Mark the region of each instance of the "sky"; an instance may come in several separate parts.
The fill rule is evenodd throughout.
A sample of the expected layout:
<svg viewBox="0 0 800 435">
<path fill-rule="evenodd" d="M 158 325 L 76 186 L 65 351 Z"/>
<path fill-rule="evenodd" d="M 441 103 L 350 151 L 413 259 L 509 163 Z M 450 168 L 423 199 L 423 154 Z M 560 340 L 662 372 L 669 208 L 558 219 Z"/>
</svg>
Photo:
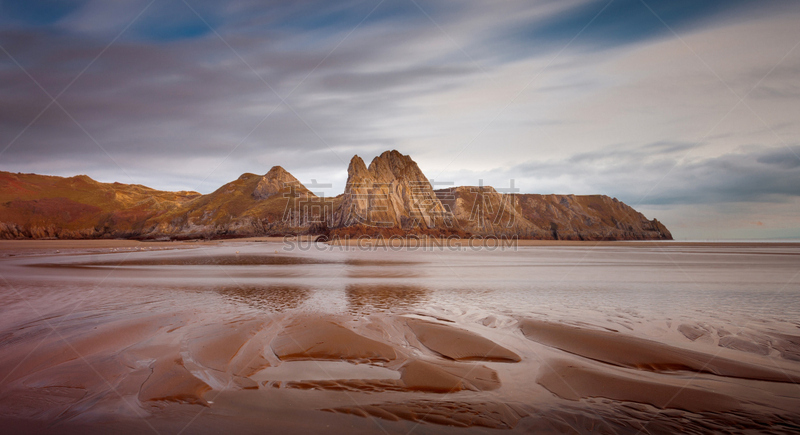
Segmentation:
<svg viewBox="0 0 800 435">
<path fill-rule="evenodd" d="M 387 149 L 410 155 L 436 184 L 514 186 L 522 193 L 606 194 L 666 224 L 676 239 L 800 238 L 800 1 L 673 0 L 555 0 L 457 1 L 389 0 L 340 1 L 188 0 L 0 0 L 0 170 L 67 176 L 86 174 L 99 181 L 141 184 L 164 190 L 194 190 L 206 194 L 246 172 L 261 174 L 280 164 L 304 183 L 330 183 L 330 189 L 312 189 L 333 197 L 344 190 L 348 162 L 355 153 L 367 162 Z"/>
</svg>

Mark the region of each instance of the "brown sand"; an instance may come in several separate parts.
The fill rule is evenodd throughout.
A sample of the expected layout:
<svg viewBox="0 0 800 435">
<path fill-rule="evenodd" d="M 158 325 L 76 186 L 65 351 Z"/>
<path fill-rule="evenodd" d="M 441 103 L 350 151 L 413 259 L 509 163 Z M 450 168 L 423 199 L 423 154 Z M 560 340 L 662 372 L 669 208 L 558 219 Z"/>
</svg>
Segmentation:
<svg viewBox="0 0 800 435">
<path fill-rule="evenodd" d="M 408 319 L 407 324 L 414 332 L 418 340 L 429 349 L 447 358 L 458 361 L 477 361 L 514 362 L 522 361 L 520 357 L 513 352 L 483 337 L 462 329 L 446 325 L 413 319 Z"/>
<path fill-rule="evenodd" d="M 314 240 L 317 236 L 293 236 L 288 238 L 280 237 L 259 237 L 205 240 L 173 241 L 144 241 L 120 239 L 56 240 L 0 240 L 0 257 L 52 254 L 71 254 L 105 252 L 119 252 L 156 250 L 187 249 L 205 246 L 212 246 L 260 243 L 281 244 L 286 242 L 295 243 L 301 242 L 306 243 Z M 607 247 L 622 246 L 635 249 L 640 248 L 724 248 L 729 247 L 753 249 L 762 248 L 764 244 L 743 242 L 666 241 L 576 241 L 554 240 L 500 240 L 492 238 L 484 239 L 444 239 L 423 238 L 419 239 L 336 240 L 328 243 L 339 246 L 372 248 L 377 247 L 455 247 L 461 248 L 474 247 L 511 248 L 518 247 Z M 787 242 L 770 243 L 773 247 L 796 248 L 800 247 L 800 242 Z"/>
<path fill-rule="evenodd" d="M 187 344 L 187 349 L 195 362 L 202 366 L 241 377 L 248 377 L 271 365 L 261 354 L 263 344 L 254 338 L 257 333 L 265 327 L 265 322 L 251 321 L 223 325 L 214 325 L 202 328 L 192 332 Z"/>
<path fill-rule="evenodd" d="M 153 251 L 196 248 L 202 246 L 209 246 L 219 243 L 202 241 L 164 242 L 109 239 L 93 239 L 89 240 L 0 240 L 0 257 L 11 257 L 66 254 L 105 253 L 113 253 L 143 251 Z"/>
<path fill-rule="evenodd" d="M 503 316 L 437 314 L 435 308 L 401 315 L 382 312 L 365 316 L 325 315 L 297 309 L 307 297 L 301 287 L 285 286 L 284 296 L 275 296 L 271 286 L 259 284 L 214 292 L 251 301 L 246 309 L 232 309 L 217 299 L 211 311 L 181 306 L 182 299 L 151 305 L 144 299 L 141 313 L 62 310 L 61 317 L 26 313 L 15 323 L 4 318 L 0 332 L 0 423 L 21 431 L 143 433 L 151 423 L 162 433 L 194 432 L 244 431 L 372 433 L 385 429 L 389 433 L 433 433 L 483 428 L 554 432 L 635 432 L 800 431 L 800 395 L 797 391 L 800 338 L 791 334 L 751 335 L 741 333 L 716 336 L 707 328 L 678 319 L 673 334 L 693 349 L 687 349 L 665 337 L 661 342 L 624 333 L 593 329 L 591 319 L 582 328 L 554 322 Z M 196 247 L 201 243 L 102 241 L 0 242 L 2 253 L 23 249 L 39 254 L 66 249 L 76 250 Z M 217 264 L 261 266 L 306 264 L 284 256 L 236 256 L 229 253 L 208 261 L 183 253 L 160 259 L 132 259 L 127 265 L 198 265 Z M 380 284 L 369 282 L 345 290 L 350 300 L 396 307 L 401 299 L 392 299 L 395 287 L 376 298 Z M 285 298 L 292 310 L 269 312 L 250 296 Z M 614 243 L 519 241 L 526 246 L 594 246 Z M 386 266 L 375 259 L 351 259 L 348 268 Z M 426 290 L 408 286 L 402 290 L 423 303 Z M 210 242 L 224 244 L 283 241 L 260 239 Z M 673 243 L 644 242 L 625 246 L 677 246 Z M 44 271 L 25 267 L 26 274 Z M 424 316 L 442 321 L 420 320 Z"/>
<path fill-rule="evenodd" d="M 513 429 L 521 419 L 528 415 L 521 407 L 497 402 L 480 402 L 476 403 L 466 402 L 418 400 L 400 403 L 385 403 L 352 407 L 343 407 L 324 410 L 327 411 L 356 415 L 364 417 L 371 416 L 391 421 L 396 421 L 401 419 L 416 422 L 422 422 L 451 427 L 484 427 L 494 429 Z"/>
<path fill-rule="evenodd" d="M 697 428 L 724 430 L 734 423 L 739 429 L 798 428 L 788 411 L 800 403 L 789 374 L 743 362 L 720 358 L 628 335 L 522 318 L 519 326 L 527 339 L 520 337 L 515 349 L 525 349 L 524 342 L 541 346 L 520 355 L 472 331 L 481 331 L 483 321 L 469 325 L 439 323 L 390 314 L 368 320 L 337 316 L 296 315 L 230 319 L 208 319 L 187 329 L 198 318 L 190 311 L 134 319 L 94 323 L 92 327 L 67 329 L 70 344 L 84 356 L 84 362 L 56 337 L 46 339 L 41 352 L 34 348 L 27 363 L 19 367 L 1 384 L 0 420 L 17 426 L 27 419 L 33 428 L 38 421 L 59 422 L 63 432 L 78 431 L 89 416 L 107 415 L 109 408 L 123 414 L 102 430 L 131 427 L 142 411 L 162 430 L 178 433 L 183 427 L 177 423 L 193 421 L 192 432 L 211 432 L 232 423 L 249 432 L 291 414 L 301 420 L 283 430 L 301 431 L 307 422 L 338 427 L 332 433 L 370 433 L 379 425 L 391 433 L 407 433 L 415 424 L 430 425 L 438 430 L 476 427 L 530 431 L 635 432 L 654 418 L 653 430 Z M 18 340 L 13 333 L 2 341 L 2 368 L 9 373 L 16 356 L 32 351 L 29 339 Z M 314 363 L 324 372 L 330 363 L 348 379 L 322 379 L 302 367 Z M 685 371 L 714 374 L 688 383 Z M 660 413 L 681 412 L 682 427 Z M 367 377 L 373 371 L 396 374 L 396 378 Z M 283 381 L 270 380 L 269 372 L 281 368 Z M 510 325 L 506 339 L 513 341 L 518 326 Z M 536 382 L 501 382 L 520 378 Z"/>
<path fill-rule="evenodd" d="M 617 373 L 610 373 L 591 368 L 573 365 L 567 361 L 556 360 L 550 363 L 547 369 L 538 377 L 537 382 L 558 396 L 570 400 L 578 400 L 593 397 L 602 397 L 621 401 L 643 403 L 649 404 L 658 408 L 671 408 L 682 409 L 692 412 L 724 412 L 739 408 L 740 402 L 727 395 L 685 386 L 677 386 L 639 379 Z"/>
<path fill-rule="evenodd" d="M 173 357 L 165 356 L 152 365 L 152 373 L 142 385 L 138 397 L 140 402 L 157 401 L 170 401 L 199 404 L 209 406 L 203 398 L 203 394 L 211 390 L 210 386 L 191 374 L 184 366 L 181 358 L 177 355 Z"/>
<path fill-rule="evenodd" d="M 400 369 L 402 375 L 401 379 L 403 383 L 409 390 L 442 393 L 450 393 L 464 390 L 483 391 L 496 389 L 500 387 L 500 382 L 496 372 L 482 365 L 468 364 L 457 364 L 442 362 L 433 363 L 420 360 L 411 360 Z"/>
<path fill-rule="evenodd" d="M 18 341 L 12 336 L 3 340 L 3 347 L 11 347 L 27 356 L 23 364 L 19 364 L 20 356 L 14 352 L 0 352 L 0 370 L 7 383 L 30 375 L 42 370 L 53 368 L 65 363 L 97 355 L 108 355 L 118 350 L 146 340 L 160 329 L 160 319 L 153 317 L 145 317 L 136 319 L 108 322 L 97 328 L 80 329 L 73 332 L 60 330 L 60 335 L 51 333 L 50 328 L 42 329 L 41 334 L 35 333 L 31 341 L 28 334 L 23 334 Z M 50 339 L 49 346 L 37 345 L 40 341 Z"/>
<path fill-rule="evenodd" d="M 62 263 L 38 263 L 35 267 L 62 267 L 69 268 L 84 267 L 155 266 L 242 266 L 275 265 L 322 264 L 328 264 L 328 262 L 292 256 L 270 255 L 218 255 L 213 257 L 207 256 L 181 256 L 175 255 L 162 258 L 133 259 L 122 257 L 99 261 L 93 261 Z"/>
<path fill-rule="evenodd" d="M 311 318 L 296 322 L 285 328 L 271 344 L 273 352 L 283 361 L 302 360 L 345 360 L 357 362 L 391 361 L 397 358 L 397 354 L 393 348 L 383 343 L 362 336 L 342 326 L 327 319 Z"/>
<path fill-rule="evenodd" d="M 796 383 L 800 382 L 800 374 L 789 371 L 759 366 L 722 357 L 680 348 L 649 340 L 612 332 L 573 327 L 568 325 L 524 319 L 521 323 L 522 332 L 530 339 L 576 355 L 614 365 L 658 372 L 681 371 L 699 372 L 745 379 Z"/>
<path fill-rule="evenodd" d="M 410 359 L 400 369 L 401 379 L 347 379 L 289 381 L 284 383 L 266 381 L 262 384 L 278 388 L 312 389 L 338 391 L 365 392 L 408 392 L 413 391 L 446 394 L 462 391 L 486 391 L 498 389 L 501 385 L 496 371 L 482 365 L 470 364 L 454 364 L 441 361 L 427 361 L 415 359 Z"/>
<path fill-rule="evenodd" d="M 357 238 L 337 239 L 325 243 L 354 247 L 423 247 L 455 246 L 462 247 L 503 247 L 526 246 L 552 247 L 559 246 L 584 247 L 600 247 L 623 246 L 628 248 L 679 247 L 692 247 L 696 248 L 709 247 L 720 248 L 724 247 L 749 248 L 763 247 L 762 243 L 744 241 L 738 242 L 692 241 L 668 241 L 662 240 L 638 241 L 588 241 L 566 240 L 540 240 L 486 237 L 482 238 L 432 238 L 428 237 L 412 238 Z M 769 245 L 795 248 L 800 247 L 800 242 L 790 241 L 773 242 Z"/>
</svg>

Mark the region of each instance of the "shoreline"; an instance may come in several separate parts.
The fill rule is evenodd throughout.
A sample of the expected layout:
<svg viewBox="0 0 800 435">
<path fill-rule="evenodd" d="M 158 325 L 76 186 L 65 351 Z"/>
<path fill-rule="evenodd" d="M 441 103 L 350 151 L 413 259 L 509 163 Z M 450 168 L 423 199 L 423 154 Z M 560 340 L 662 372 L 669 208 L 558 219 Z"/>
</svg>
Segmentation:
<svg viewBox="0 0 800 435">
<path fill-rule="evenodd" d="M 0 240 L 0 252 L 23 250 L 42 251 L 47 250 L 104 249 L 130 250 L 175 249 L 184 249 L 202 246 L 213 246 L 222 244 L 271 243 L 313 244 L 319 243 L 329 246 L 341 246 L 369 248 L 394 247 L 530 247 L 609 247 L 613 246 L 636 247 L 703 247 L 707 246 L 722 247 L 775 246 L 800 247 L 800 241 L 782 240 L 771 241 L 763 240 L 743 240 L 739 241 L 727 240 L 716 241 L 710 240 L 628 240 L 606 241 L 542 240 L 491 238 L 358 238 L 316 242 L 314 236 L 298 236 L 280 237 L 266 236 L 257 237 L 203 240 L 145 241 L 126 239 L 28 239 Z"/>
</svg>

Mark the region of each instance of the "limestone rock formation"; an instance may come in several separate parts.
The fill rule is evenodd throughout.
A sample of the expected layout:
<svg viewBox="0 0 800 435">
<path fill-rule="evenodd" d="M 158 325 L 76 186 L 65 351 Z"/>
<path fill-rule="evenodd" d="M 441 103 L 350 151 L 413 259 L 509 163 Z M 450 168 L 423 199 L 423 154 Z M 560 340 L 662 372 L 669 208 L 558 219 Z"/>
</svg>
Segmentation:
<svg viewBox="0 0 800 435">
<path fill-rule="evenodd" d="M 649 239 L 672 239 L 671 235 L 664 225 L 656 220 L 649 221 L 640 213 L 614 198 L 602 195 L 559 195 L 503 194 L 488 186 L 463 186 L 435 191 L 447 210 L 452 212 L 459 228 L 474 235 L 536 239 L 577 240 L 626 240 Z"/>
<path fill-rule="evenodd" d="M 445 208 L 453 214 L 456 225 L 464 231 L 476 235 L 507 237 L 516 236 L 520 238 L 548 238 L 549 233 L 534 225 L 523 217 L 517 194 L 501 194 L 492 187 L 488 186 L 460 186 L 435 191 L 437 197 L 443 204 Z"/>
<path fill-rule="evenodd" d="M 640 213 L 616 199 L 601 195 L 546 195 L 501 193 L 489 186 L 456 187 L 434 191 L 430 183 L 418 166 L 410 157 L 393 150 L 374 158 L 368 167 L 360 157 L 354 156 L 349 165 L 345 193 L 335 198 L 317 197 L 282 167 L 276 166 L 262 176 L 247 173 L 207 195 L 191 192 L 164 192 L 137 185 L 97 182 L 84 175 L 69 178 L 0 172 L 0 238 L 11 239 L 34 238 L 169 238 L 173 239 L 216 238 L 295 234 L 399 235 L 424 234 L 435 236 L 489 236 L 539 239 L 598 240 L 672 239 L 669 231 L 657 219 L 649 220 Z"/>
<path fill-rule="evenodd" d="M 333 227 L 347 227 L 356 225 L 381 228 L 395 228 L 407 231 L 432 229 L 446 227 L 452 219 L 452 215 L 446 211 L 434 192 L 430 183 L 414 161 L 408 156 L 394 150 L 383 153 L 372 161 L 368 168 L 359 156 L 353 156 L 348 168 L 348 178 L 341 204 L 334 216 Z"/>
<path fill-rule="evenodd" d="M 553 239 L 570 240 L 671 240 L 672 236 L 665 226 L 656 220 L 649 220 L 642 214 L 618 200 L 604 195 L 548 195 L 522 194 L 518 196 L 523 216 L 536 226 L 549 230 Z"/>
</svg>

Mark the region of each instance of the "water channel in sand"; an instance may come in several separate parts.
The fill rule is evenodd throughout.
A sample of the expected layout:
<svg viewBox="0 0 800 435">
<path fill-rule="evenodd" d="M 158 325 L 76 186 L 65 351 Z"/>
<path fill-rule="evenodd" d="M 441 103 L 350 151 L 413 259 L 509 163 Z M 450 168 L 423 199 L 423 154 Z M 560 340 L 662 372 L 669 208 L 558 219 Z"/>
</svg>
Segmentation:
<svg viewBox="0 0 800 435">
<path fill-rule="evenodd" d="M 5 427 L 45 432 L 201 433 L 221 430 L 258 433 L 272 427 L 276 432 L 391 433 L 597 432 L 622 433 L 749 431 L 797 432 L 800 420 L 800 245 L 775 243 L 524 246 L 493 249 L 364 249 L 320 244 L 302 245 L 226 242 L 165 251 L 82 249 L 77 241 L 70 253 L 28 251 L 0 256 L 0 421 Z"/>
</svg>

